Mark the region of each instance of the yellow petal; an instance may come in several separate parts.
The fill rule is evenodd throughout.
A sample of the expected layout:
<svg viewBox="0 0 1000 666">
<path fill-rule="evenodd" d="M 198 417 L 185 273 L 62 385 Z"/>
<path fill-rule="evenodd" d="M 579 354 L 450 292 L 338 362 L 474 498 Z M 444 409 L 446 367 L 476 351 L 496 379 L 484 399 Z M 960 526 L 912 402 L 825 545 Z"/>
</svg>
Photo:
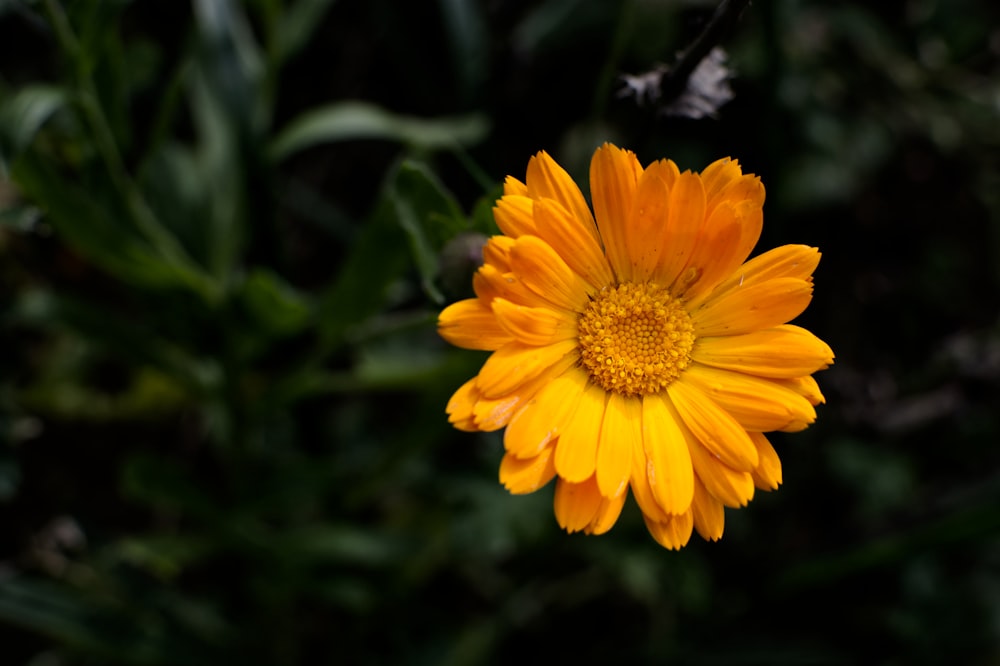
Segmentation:
<svg viewBox="0 0 1000 666">
<path fill-rule="evenodd" d="M 568 317 L 565 311 L 559 311 L 544 307 L 530 307 L 517 304 L 502 298 L 492 300 L 491 309 L 500 328 L 518 341 L 527 345 L 542 346 L 570 338 L 574 338 L 577 333 L 575 320 Z"/>
<path fill-rule="evenodd" d="M 693 512 L 689 510 L 681 514 L 669 516 L 667 520 L 662 522 L 654 521 L 645 516 L 644 517 L 647 528 L 652 537 L 662 546 L 670 550 L 678 550 L 688 543 L 692 534 L 693 520 Z"/>
<path fill-rule="evenodd" d="M 515 337 L 500 325 L 491 310 L 478 299 L 466 299 L 449 305 L 438 316 L 438 332 L 446 341 L 461 348 L 483 350 L 495 350 L 513 341 Z"/>
<path fill-rule="evenodd" d="M 503 187 L 503 193 L 505 196 L 510 195 L 515 195 L 526 196 L 528 191 L 526 185 L 516 178 L 512 176 L 506 176 Z"/>
<path fill-rule="evenodd" d="M 598 240 L 597 231 L 593 216 L 578 186 L 565 170 L 543 150 L 529 160 L 526 182 L 529 196 L 537 200 L 545 198 L 552 199 L 558 202 L 584 225 L 591 229 L 595 240 Z"/>
<path fill-rule="evenodd" d="M 776 380 L 779 383 L 789 388 L 806 399 L 813 405 L 824 404 L 825 399 L 815 378 L 810 375 L 805 376 Z M 832 363 L 832 351 L 828 361 Z"/>
<path fill-rule="evenodd" d="M 723 535 L 724 525 L 724 505 L 707 491 L 700 479 L 696 479 L 694 497 L 692 505 L 692 510 L 694 521 L 694 527 L 702 538 L 709 541 L 716 541 Z"/>
<path fill-rule="evenodd" d="M 534 215 L 536 234 L 551 245 L 573 271 L 585 280 L 596 290 L 613 283 L 613 276 L 591 221 L 589 226 L 570 214 L 562 205 L 552 199 L 541 199 L 534 203 Z"/>
<path fill-rule="evenodd" d="M 593 518 L 584 530 L 586 534 L 595 535 L 599 535 L 604 533 L 611 529 L 620 515 L 628 494 L 626 491 L 620 495 L 613 498 L 602 497 L 602 501 L 597 510 Z"/>
<path fill-rule="evenodd" d="M 557 521 L 562 528 L 570 533 L 582 530 L 587 527 L 594 518 L 602 502 L 603 498 L 598 489 L 596 481 L 593 477 L 580 483 L 573 483 L 561 478 L 557 479 L 554 500 L 554 510 Z"/>
<path fill-rule="evenodd" d="M 510 343 L 493 352 L 484 364 L 479 374 L 478 385 L 485 398 L 496 398 L 510 393 L 526 382 L 537 377 L 575 351 L 577 346 L 575 340 L 563 340 L 546 346 L 538 347 L 516 342 Z"/>
<path fill-rule="evenodd" d="M 833 353 L 829 346 L 810 332 L 796 325 L 785 325 L 736 336 L 704 337 L 697 339 L 691 353 L 692 359 L 702 364 L 770 378 L 793 379 L 800 378 L 824 368 L 833 362 Z"/>
<path fill-rule="evenodd" d="M 520 459 L 508 453 L 502 459 L 499 471 L 499 480 L 506 489 L 513 494 L 527 494 L 537 490 L 549 482 L 556 475 L 552 459 L 553 455 L 553 450 L 551 446 L 544 449 L 539 455 L 529 459 Z"/>
<path fill-rule="evenodd" d="M 507 237 L 516 238 L 522 235 L 536 235 L 536 230 L 533 215 L 533 200 L 527 196 L 507 195 L 497 201 L 493 211 L 495 220 L 499 228 Z"/>
<path fill-rule="evenodd" d="M 617 393 L 610 393 L 600 434 L 597 456 L 596 479 L 602 495 L 611 498 L 619 496 L 627 490 L 631 466 L 631 457 L 636 442 L 641 440 L 641 401 L 637 398 L 624 396 Z"/>
<path fill-rule="evenodd" d="M 573 354 L 567 354 L 535 377 L 519 384 L 508 393 L 496 396 L 480 396 L 473 408 L 474 419 L 478 429 L 486 432 L 493 431 L 506 426 L 516 412 L 526 404 L 544 386 L 567 371 L 577 363 L 577 357 Z M 481 374 L 476 380 L 479 386 Z"/>
<path fill-rule="evenodd" d="M 714 295 L 700 308 L 691 315 L 697 336 L 713 336 L 738 335 L 761 329 L 773 327 L 786 323 L 803 312 L 812 298 L 812 282 L 797 278 L 776 278 L 730 291 L 718 299 Z"/>
<path fill-rule="evenodd" d="M 744 428 L 731 416 L 723 410 L 710 398 L 694 386 L 686 381 L 686 374 L 682 376 L 667 387 L 667 393 L 681 420 L 691 433 L 704 447 L 725 464 L 738 471 L 749 472 L 758 464 L 757 452 Z"/>
<path fill-rule="evenodd" d="M 684 380 L 707 395 L 734 418 L 744 428 L 751 431 L 800 430 L 815 421 L 816 413 L 809 401 L 789 388 L 767 379 L 693 363 L 684 373 Z"/>
<path fill-rule="evenodd" d="M 632 467 L 630 477 L 630 486 L 641 511 L 647 519 L 656 522 L 665 522 L 669 516 L 660 506 L 654 496 L 649 481 L 649 465 L 644 446 L 645 442 L 635 442 L 632 457 Z"/>
<path fill-rule="evenodd" d="M 518 238 L 511 250 L 511 270 L 531 290 L 557 307 L 573 311 L 579 312 L 588 300 L 589 287 L 583 279 L 569 268 L 563 259 L 544 241 L 534 236 L 523 236 Z"/>
<path fill-rule="evenodd" d="M 782 482 L 782 470 L 779 456 L 765 435 L 761 433 L 750 433 L 751 438 L 758 451 L 760 463 L 751 473 L 755 486 L 762 490 L 775 490 Z"/>
<path fill-rule="evenodd" d="M 728 507 L 737 508 L 744 506 L 753 498 L 755 486 L 751 473 L 733 470 L 713 455 L 704 447 L 699 444 L 695 444 L 690 447 L 693 465 L 697 476 L 711 495 Z M 697 502 L 697 490 L 694 497 Z"/>
<path fill-rule="evenodd" d="M 656 280 L 667 285 L 672 284 L 687 264 L 697 242 L 705 222 L 706 203 L 704 188 L 699 175 L 686 171 L 679 176 L 670 191 L 667 219 L 660 237 L 654 242 L 663 243 L 664 249 L 656 269 Z"/>
<path fill-rule="evenodd" d="M 590 183 L 595 215 L 607 256 L 613 271 L 622 280 L 630 263 L 625 238 L 628 216 L 630 212 L 639 176 L 643 171 L 634 153 L 619 148 L 610 144 L 603 144 L 595 153 L 591 162 Z"/>
<path fill-rule="evenodd" d="M 648 465 L 647 470 L 648 482 L 657 504 L 668 514 L 681 514 L 689 509 L 693 494 L 694 473 L 687 443 L 674 415 L 662 396 L 650 395 L 643 398 L 642 422 L 643 426 L 643 448 Z"/>
<path fill-rule="evenodd" d="M 470 432 L 478 430 L 474 421 L 473 409 L 480 396 L 479 392 L 476 386 L 476 377 L 465 382 L 453 395 L 446 406 L 446 412 L 449 417 L 449 422 L 457 429 Z"/>
<path fill-rule="evenodd" d="M 573 416 L 564 427 L 556 444 L 555 461 L 556 469 L 560 477 L 573 482 L 581 482 L 595 474 L 597 462 L 597 452 L 605 414 L 607 394 L 601 387 L 588 382 L 585 377 L 585 386 L 579 398 L 579 405 Z"/>
<path fill-rule="evenodd" d="M 587 385 L 587 375 L 577 368 L 570 368 L 544 386 L 518 410 L 509 423 L 504 434 L 504 445 L 507 451 L 520 458 L 528 458 L 536 455 L 558 437 L 572 419 L 581 401 L 582 394 Z"/>
</svg>

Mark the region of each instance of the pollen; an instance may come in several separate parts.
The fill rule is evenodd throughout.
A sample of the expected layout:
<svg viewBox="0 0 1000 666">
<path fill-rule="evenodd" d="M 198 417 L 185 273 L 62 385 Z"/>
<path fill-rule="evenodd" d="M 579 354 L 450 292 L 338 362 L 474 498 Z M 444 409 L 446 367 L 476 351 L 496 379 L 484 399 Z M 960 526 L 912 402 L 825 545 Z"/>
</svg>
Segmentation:
<svg viewBox="0 0 1000 666">
<path fill-rule="evenodd" d="M 690 318 L 680 301 L 673 297 L 668 289 L 654 282 L 624 283 L 605 289 L 589 301 L 578 321 L 578 339 L 582 366 L 588 371 L 593 382 L 607 390 L 630 396 L 654 394 L 668 386 L 688 367 L 695 338 Z"/>
</svg>

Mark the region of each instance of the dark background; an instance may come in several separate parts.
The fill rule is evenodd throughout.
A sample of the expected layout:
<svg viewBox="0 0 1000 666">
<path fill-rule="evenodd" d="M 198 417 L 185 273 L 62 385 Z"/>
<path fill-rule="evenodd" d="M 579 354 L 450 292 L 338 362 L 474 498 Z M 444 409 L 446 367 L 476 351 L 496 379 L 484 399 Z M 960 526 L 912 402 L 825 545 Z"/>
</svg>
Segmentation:
<svg viewBox="0 0 1000 666">
<path fill-rule="evenodd" d="M 389 0 L 0 3 L 0 663 L 38 666 L 92 664 L 506 663 L 542 659 L 568 663 L 776 664 L 996 664 L 1000 657 L 1000 8 L 985 0 L 866 3 L 788 0 L 750 4 L 724 43 L 734 97 L 709 118 L 674 117 L 619 95 L 622 73 L 638 74 L 673 60 L 707 26 L 714 3 L 586 0 L 396 2 Z M 823 251 L 813 304 L 797 322 L 831 343 L 838 361 L 817 377 L 828 401 L 809 431 L 772 437 L 784 464 L 784 485 L 728 515 L 724 539 L 669 553 L 652 542 L 631 500 L 617 526 L 602 538 L 564 534 L 551 513 L 552 488 L 512 498 L 496 482 L 500 436 L 453 432 L 443 412 L 450 393 L 477 370 L 485 355 L 450 349 L 433 332 L 436 311 L 468 293 L 473 251 L 451 240 L 462 232 L 491 233 L 490 207 L 505 174 L 523 177 L 529 155 L 546 149 L 586 187 L 589 157 L 603 140 L 696 170 L 725 155 L 762 177 L 768 192 L 760 250 L 787 243 L 813 244 Z"/>
</svg>

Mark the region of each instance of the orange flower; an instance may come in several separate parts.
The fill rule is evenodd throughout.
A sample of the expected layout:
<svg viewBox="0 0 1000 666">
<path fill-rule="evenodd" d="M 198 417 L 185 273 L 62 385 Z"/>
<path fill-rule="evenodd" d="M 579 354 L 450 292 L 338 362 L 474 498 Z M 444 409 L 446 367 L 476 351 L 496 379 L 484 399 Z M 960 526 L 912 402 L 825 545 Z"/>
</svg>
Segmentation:
<svg viewBox="0 0 1000 666">
<path fill-rule="evenodd" d="M 543 151 L 529 161 L 525 183 L 509 176 L 493 213 L 504 235 L 490 238 L 473 284 L 477 297 L 452 304 L 439 314 L 439 332 L 447 341 L 464 348 L 494 351 L 477 375 L 457 390 L 447 407 L 450 422 L 463 431 L 491 431 L 506 427 L 499 480 L 513 493 L 530 493 L 557 477 L 554 505 L 556 519 L 565 530 L 600 534 L 614 526 L 630 487 L 652 536 L 666 548 L 685 546 L 694 528 L 704 539 L 720 539 L 724 524 L 723 507 L 739 508 L 751 500 L 755 489 L 774 490 L 781 482 L 780 460 L 763 432 L 801 430 L 814 421 L 822 395 L 811 374 L 834 362 L 830 347 L 805 329 L 789 324 L 812 300 L 812 274 L 821 256 L 814 247 L 784 245 L 743 263 L 761 235 L 764 186 L 730 159 L 717 160 L 701 173 L 682 172 L 668 159 L 642 167 L 634 154 L 606 143 L 595 152 L 590 169 L 593 215 L 576 183 Z"/>
</svg>

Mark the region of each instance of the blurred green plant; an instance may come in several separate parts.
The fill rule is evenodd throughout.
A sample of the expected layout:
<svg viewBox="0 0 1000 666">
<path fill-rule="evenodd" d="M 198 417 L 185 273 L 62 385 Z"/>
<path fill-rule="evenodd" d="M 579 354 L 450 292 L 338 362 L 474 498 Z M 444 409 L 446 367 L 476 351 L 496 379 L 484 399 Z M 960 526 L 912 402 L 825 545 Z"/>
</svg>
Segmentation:
<svg viewBox="0 0 1000 666">
<path fill-rule="evenodd" d="M 331 502 L 330 493 L 348 481 L 352 466 L 315 462 L 308 450 L 299 450 L 295 406 L 321 395 L 362 396 L 417 385 L 419 379 L 463 370 L 453 354 L 431 348 L 422 356 L 399 343 L 434 320 L 426 305 L 443 303 L 439 257 L 446 242 L 460 232 L 488 232 L 483 216 L 468 218 L 426 163 L 438 151 L 458 151 L 483 139 L 489 127 L 480 115 L 431 120 L 400 116 L 369 103 L 343 101 L 309 110 L 278 128 L 273 121 L 281 66 L 305 45 L 329 2 L 259 3 L 252 8 L 224 0 L 194 1 L 189 33 L 177 58 L 140 35 L 127 36 L 129 3 L 101 2 L 61 3 L 51 0 L 18 6 L 60 50 L 55 81 L 4 87 L 0 105 L 0 171 L 8 181 L 1 219 L 16 234 L 50 229 L 68 259 L 82 267 L 82 280 L 58 283 L 41 274 L 25 276 L 2 322 L 35 338 L 33 359 L 21 362 L 28 378 L 3 394 L 6 417 L 104 424 L 153 422 L 178 435 L 177 419 L 194 420 L 193 452 L 180 453 L 178 440 L 159 450 L 140 443 L 122 456 L 120 499 L 153 517 L 159 528 L 109 536 L 84 560 L 48 573 L 54 582 L 19 573 L 0 575 L 0 618 L 48 636 L 81 658 L 141 664 L 218 663 L 224 657 L 249 663 L 296 663 L 294 605 L 303 594 L 333 608 L 369 609 L 377 602 L 376 578 L 401 559 L 408 530 L 359 528 L 348 518 L 350 497 Z M 328 284 L 305 291 L 282 275 L 292 257 L 278 249 L 254 250 L 282 233 L 272 227 L 284 214 L 276 179 L 281 162 L 321 144 L 376 139 L 401 146 L 368 220 L 347 231 L 354 240 L 327 266 Z M 7 465 L 3 477 L 8 499 L 19 474 Z M 422 299 L 407 291 L 413 275 L 425 294 Z M 133 112 L 133 106 L 153 109 L 152 123 Z M 391 461 L 376 451 L 362 466 Z M 250 23 L 266 26 L 260 44 Z M 300 198 L 308 185 L 295 183 Z M 48 555 L 61 557 L 60 543 Z"/>
</svg>

